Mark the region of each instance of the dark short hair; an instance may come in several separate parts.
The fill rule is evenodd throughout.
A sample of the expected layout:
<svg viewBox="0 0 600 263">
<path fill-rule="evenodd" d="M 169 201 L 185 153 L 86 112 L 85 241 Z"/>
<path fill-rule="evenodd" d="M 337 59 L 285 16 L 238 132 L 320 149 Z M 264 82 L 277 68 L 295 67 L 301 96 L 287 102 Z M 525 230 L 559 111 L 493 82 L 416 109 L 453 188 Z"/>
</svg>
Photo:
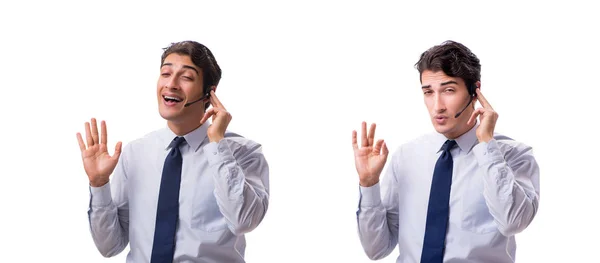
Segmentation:
<svg viewBox="0 0 600 263">
<path fill-rule="evenodd" d="M 222 72 L 218 64 L 211 51 L 203 44 L 193 41 L 183 41 L 181 42 L 171 43 L 171 45 L 163 49 L 164 51 L 161 57 L 161 67 L 168 55 L 175 53 L 181 55 L 186 55 L 190 57 L 195 66 L 196 66 L 202 70 L 203 84 L 203 93 L 208 92 L 211 86 L 217 86 L 221 78 Z M 208 102 L 205 107 L 208 108 Z"/>
<path fill-rule="evenodd" d="M 420 59 L 415 65 L 420 74 L 421 79 L 423 71 L 430 70 L 435 72 L 441 70 L 447 75 L 451 77 L 458 77 L 462 78 L 466 85 L 469 93 L 474 94 L 475 90 L 474 87 L 476 82 L 480 80 L 481 76 L 480 75 L 481 67 L 480 62 L 476 55 L 471 52 L 465 45 L 454 41 L 448 40 L 439 45 L 434 46 L 422 53 Z"/>
</svg>

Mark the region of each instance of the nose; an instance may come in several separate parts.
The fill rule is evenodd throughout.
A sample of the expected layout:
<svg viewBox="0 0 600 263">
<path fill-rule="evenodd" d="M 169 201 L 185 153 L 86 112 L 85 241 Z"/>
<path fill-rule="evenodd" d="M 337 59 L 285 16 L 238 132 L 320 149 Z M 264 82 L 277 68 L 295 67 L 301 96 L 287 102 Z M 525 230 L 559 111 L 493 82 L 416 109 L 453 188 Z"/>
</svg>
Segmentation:
<svg viewBox="0 0 600 263">
<path fill-rule="evenodd" d="M 174 90 L 179 89 L 179 84 L 177 80 L 177 78 L 171 77 L 165 82 L 165 88 L 166 88 L 171 90 L 176 89 Z"/>
<path fill-rule="evenodd" d="M 441 113 L 445 111 L 446 109 L 445 104 L 442 98 L 439 94 L 436 94 L 434 97 L 434 111 L 437 113 Z"/>
</svg>

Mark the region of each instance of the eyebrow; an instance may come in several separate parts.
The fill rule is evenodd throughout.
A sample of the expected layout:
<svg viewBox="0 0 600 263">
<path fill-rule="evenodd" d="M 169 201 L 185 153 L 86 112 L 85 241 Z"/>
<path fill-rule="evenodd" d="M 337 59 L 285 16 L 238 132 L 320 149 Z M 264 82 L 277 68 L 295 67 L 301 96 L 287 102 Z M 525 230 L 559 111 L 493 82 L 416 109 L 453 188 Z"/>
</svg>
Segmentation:
<svg viewBox="0 0 600 263">
<path fill-rule="evenodd" d="M 199 74 L 198 70 L 194 67 L 188 65 L 184 65 L 181 67 L 194 70 L 198 75 L 199 75 Z M 164 66 L 172 66 L 172 63 L 165 63 L 160 67 L 162 68 Z"/>
<path fill-rule="evenodd" d="M 451 80 L 451 81 L 444 82 L 439 85 L 442 86 L 451 84 L 455 84 L 457 85 L 459 84 L 455 81 Z M 421 87 L 423 88 L 421 89 L 426 89 L 431 88 L 431 85 L 426 85 Z"/>
<path fill-rule="evenodd" d="M 442 86 L 450 84 L 454 84 L 458 85 L 459 84 L 455 81 L 451 80 L 451 81 L 444 82 L 440 84 Z"/>
</svg>

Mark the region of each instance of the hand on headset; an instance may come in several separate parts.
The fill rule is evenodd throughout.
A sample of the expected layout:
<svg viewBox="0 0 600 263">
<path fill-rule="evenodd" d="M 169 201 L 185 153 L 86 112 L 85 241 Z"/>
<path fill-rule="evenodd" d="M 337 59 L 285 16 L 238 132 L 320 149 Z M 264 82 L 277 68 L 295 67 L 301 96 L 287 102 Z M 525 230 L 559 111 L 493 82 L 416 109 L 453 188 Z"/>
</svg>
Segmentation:
<svg viewBox="0 0 600 263">
<path fill-rule="evenodd" d="M 220 102 L 215 93 L 213 89 L 210 92 L 210 100 L 212 107 L 207 110 L 204 116 L 201 121 L 201 124 L 208 120 L 208 118 L 212 117 L 211 121 L 211 125 L 208 127 L 207 134 L 210 142 L 218 142 L 224 138 L 225 133 L 226 129 L 232 118 L 231 114 L 227 111 L 221 102 Z"/>
<path fill-rule="evenodd" d="M 489 103 L 482 94 L 479 88 L 476 89 L 477 96 L 477 100 L 482 104 L 483 108 L 479 108 L 474 111 L 471 116 L 467 124 L 471 125 L 479 115 L 480 124 L 476 131 L 476 135 L 480 143 L 481 142 L 488 142 L 493 139 L 493 136 L 496 122 L 498 118 L 498 113 L 494 111 L 494 110 Z"/>
</svg>

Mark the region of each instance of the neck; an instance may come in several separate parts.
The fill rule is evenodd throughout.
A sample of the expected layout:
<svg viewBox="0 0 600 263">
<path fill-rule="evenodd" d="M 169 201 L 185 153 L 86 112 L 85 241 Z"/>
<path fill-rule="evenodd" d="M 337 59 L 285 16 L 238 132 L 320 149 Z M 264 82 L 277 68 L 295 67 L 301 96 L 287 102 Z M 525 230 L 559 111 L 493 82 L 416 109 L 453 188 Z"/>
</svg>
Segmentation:
<svg viewBox="0 0 600 263">
<path fill-rule="evenodd" d="M 473 124 L 469 125 L 465 124 L 467 123 L 465 122 L 463 127 L 462 127 L 454 133 L 448 134 L 444 134 L 447 139 L 449 139 L 453 140 L 463 135 L 473 128 L 476 124 L 476 120 Z"/>
<path fill-rule="evenodd" d="M 174 121 L 167 121 L 167 125 L 171 131 L 177 135 L 178 136 L 182 136 L 188 134 L 202 125 L 199 120 L 197 121 L 182 121 L 178 122 Z"/>
</svg>

